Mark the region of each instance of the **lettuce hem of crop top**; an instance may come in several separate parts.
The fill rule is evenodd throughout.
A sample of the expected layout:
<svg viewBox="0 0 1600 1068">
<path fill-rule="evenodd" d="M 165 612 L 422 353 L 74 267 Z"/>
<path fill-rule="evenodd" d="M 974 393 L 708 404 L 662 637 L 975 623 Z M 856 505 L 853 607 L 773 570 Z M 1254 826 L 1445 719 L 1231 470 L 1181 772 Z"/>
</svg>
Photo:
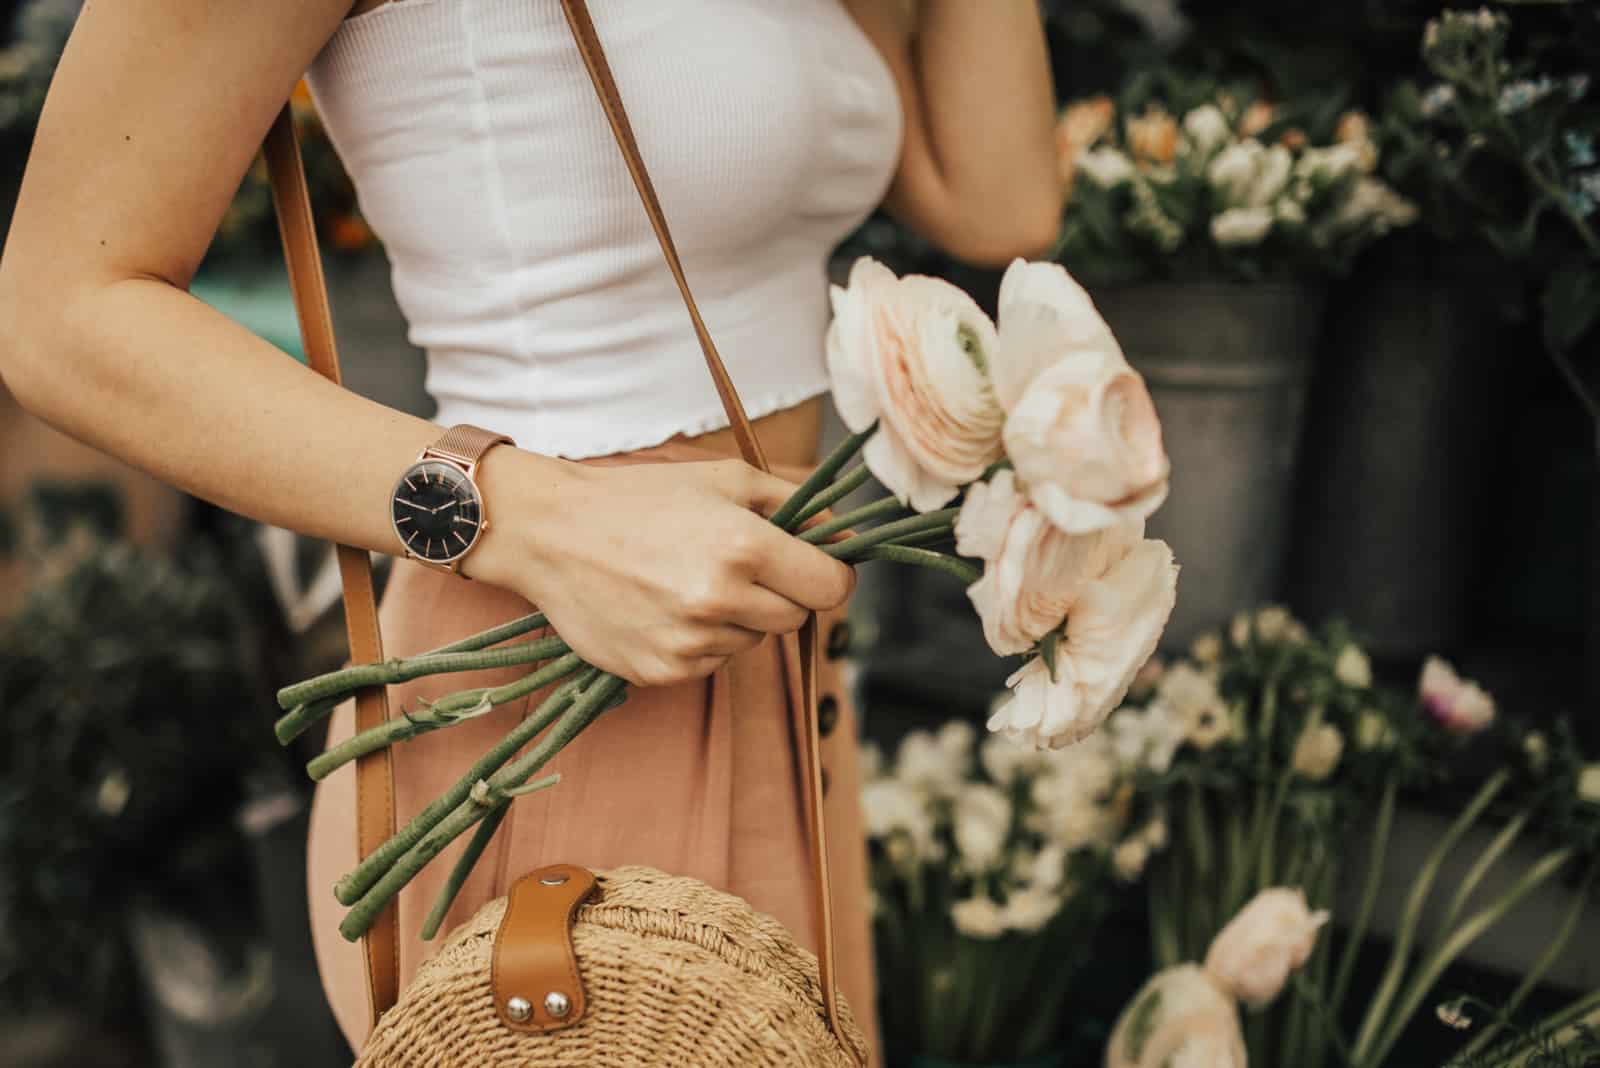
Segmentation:
<svg viewBox="0 0 1600 1068">
<path fill-rule="evenodd" d="M 343 22 L 308 69 L 307 80 L 323 123 L 356 186 L 359 207 L 389 255 L 394 289 L 412 342 L 427 352 L 426 388 L 437 402 L 437 423 L 470 422 L 508 434 L 524 449 L 574 459 L 631 451 L 728 426 L 685 311 L 557 4 L 544 0 L 394 0 Z M 879 203 L 893 176 L 903 134 L 899 96 L 884 59 L 837 0 L 591 0 L 593 15 L 702 311 L 751 419 L 825 394 L 829 252 Z"/>
</svg>

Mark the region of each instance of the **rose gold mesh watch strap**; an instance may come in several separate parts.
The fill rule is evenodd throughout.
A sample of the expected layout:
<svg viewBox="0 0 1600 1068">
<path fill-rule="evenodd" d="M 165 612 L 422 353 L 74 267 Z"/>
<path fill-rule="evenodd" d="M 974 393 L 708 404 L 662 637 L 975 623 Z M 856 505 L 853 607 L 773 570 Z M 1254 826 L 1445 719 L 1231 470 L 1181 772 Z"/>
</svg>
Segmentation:
<svg viewBox="0 0 1600 1068">
<path fill-rule="evenodd" d="M 427 452 L 459 462 L 470 471 L 489 448 L 498 443 L 515 444 L 509 436 L 468 424 L 458 424 L 448 429 L 444 435 L 427 448 Z"/>
</svg>

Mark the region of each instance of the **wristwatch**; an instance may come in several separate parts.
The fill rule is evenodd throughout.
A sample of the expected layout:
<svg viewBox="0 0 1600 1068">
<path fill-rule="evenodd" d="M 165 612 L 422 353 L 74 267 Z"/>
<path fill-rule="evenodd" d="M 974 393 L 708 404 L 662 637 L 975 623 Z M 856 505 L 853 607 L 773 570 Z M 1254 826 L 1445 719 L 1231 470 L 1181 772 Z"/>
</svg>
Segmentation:
<svg viewBox="0 0 1600 1068">
<path fill-rule="evenodd" d="M 423 450 L 396 482 L 390 507 L 392 526 L 405 548 L 405 556 L 436 569 L 460 575 L 460 563 L 489 527 L 482 494 L 473 477 L 477 465 L 488 449 L 501 442 L 514 445 L 511 437 L 467 424 L 457 424 Z"/>
</svg>

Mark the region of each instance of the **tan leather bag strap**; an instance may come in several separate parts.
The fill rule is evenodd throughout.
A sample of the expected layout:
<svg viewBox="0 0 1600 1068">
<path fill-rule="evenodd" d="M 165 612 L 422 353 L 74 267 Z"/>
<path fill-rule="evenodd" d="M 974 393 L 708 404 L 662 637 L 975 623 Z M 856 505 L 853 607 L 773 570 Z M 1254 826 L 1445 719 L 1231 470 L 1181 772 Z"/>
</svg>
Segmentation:
<svg viewBox="0 0 1600 1068">
<path fill-rule="evenodd" d="M 339 384 L 341 378 L 329 305 L 308 191 L 290 104 L 286 103 L 273 123 L 263 144 L 295 307 L 308 364 L 315 371 Z M 339 544 L 336 550 L 343 588 L 351 663 L 375 663 L 383 658 L 369 553 L 359 548 Z M 359 856 L 365 857 L 395 833 L 392 761 L 386 746 L 357 761 L 357 828 Z M 392 904 L 379 915 L 363 939 L 373 1022 L 397 1000 L 399 991 L 399 946 L 397 908 Z M 375 686 L 356 693 L 356 731 L 377 727 L 390 717 L 385 687 Z"/>
<path fill-rule="evenodd" d="M 763 471 L 771 469 L 697 306 L 584 0 L 562 0 L 563 10 L 668 265 L 682 297 L 743 459 Z M 302 337 L 310 367 L 336 382 L 340 379 L 329 306 L 291 107 L 286 102 L 263 144 Z M 813 613 L 798 632 L 783 636 L 785 663 L 798 670 L 803 810 L 811 851 L 811 882 L 818 935 L 819 976 L 828 1023 L 845 1050 L 854 1049 L 845 1038 L 837 1004 L 834 943 L 823 808 L 816 674 L 818 627 Z M 360 549 L 338 546 L 352 663 L 382 659 L 369 556 Z M 358 849 L 363 858 L 395 832 L 392 763 L 387 746 L 357 760 Z M 373 1022 L 398 999 L 399 987 L 397 909 L 391 903 L 364 937 Z M 389 717 L 386 693 L 378 687 L 357 694 L 357 730 L 377 725 Z"/>
</svg>

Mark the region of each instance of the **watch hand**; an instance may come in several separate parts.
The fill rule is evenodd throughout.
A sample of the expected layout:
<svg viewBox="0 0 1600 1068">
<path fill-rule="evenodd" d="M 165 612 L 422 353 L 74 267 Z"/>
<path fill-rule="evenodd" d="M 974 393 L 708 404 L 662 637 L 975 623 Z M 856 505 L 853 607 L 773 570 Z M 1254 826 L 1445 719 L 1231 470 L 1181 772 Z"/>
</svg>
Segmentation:
<svg viewBox="0 0 1600 1068">
<path fill-rule="evenodd" d="M 431 510 L 426 507 L 401 497 L 396 497 L 395 500 L 399 503 L 420 511 L 430 511 L 431 515 Z"/>
<path fill-rule="evenodd" d="M 438 512 L 460 503 L 454 499 L 451 499 L 450 501 L 438 507 L 431 510 L 433 514 L 437 514 Z"/>
</svg>

